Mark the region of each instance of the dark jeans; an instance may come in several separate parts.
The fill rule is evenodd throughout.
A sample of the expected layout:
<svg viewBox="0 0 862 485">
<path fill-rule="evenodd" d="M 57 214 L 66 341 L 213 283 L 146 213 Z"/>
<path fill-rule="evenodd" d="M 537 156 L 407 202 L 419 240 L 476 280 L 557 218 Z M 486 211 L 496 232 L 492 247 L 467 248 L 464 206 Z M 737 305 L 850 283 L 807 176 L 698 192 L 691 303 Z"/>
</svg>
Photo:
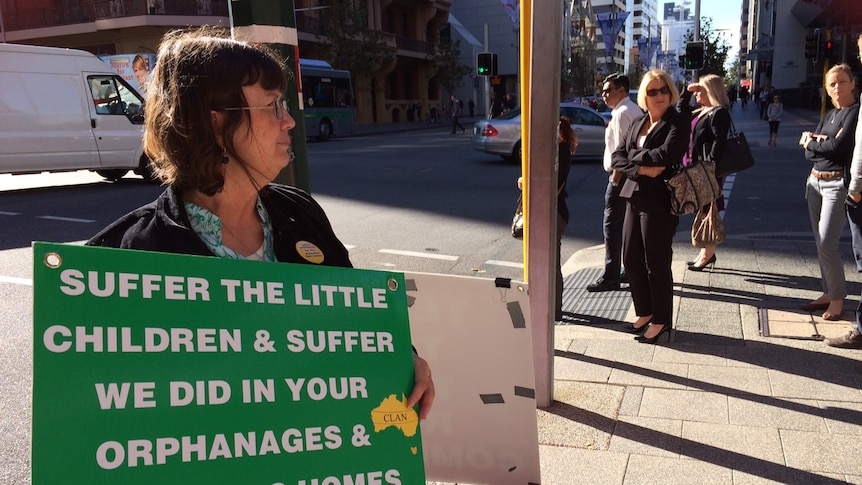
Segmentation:
<svg viewBox="0 0 862 485">
<path fill-rule="evenodd" d="M 851 244 L 855 261 L 857 268 L 857 272 L 862 272 L 862 203 L 858 204 L 854 202 L 848 197 L 845 202 L 845 206 L 847 210 L 847 215 L 851 236 Z M 862 334 L 862 300 L 856 310 L 856 330 Z"/>
<path fill-rule="evenodd" d="M 619 197 L 622 183 L 615 186 L 608 180 L 605 196 L 605 205 L 603 217 L 603 230 L 605 250 L 605 265 L 602 279 L 618 282 L 622 268 L 622 243 L 623 227 L 626 211 L 626 199 Z"/>
</svg>

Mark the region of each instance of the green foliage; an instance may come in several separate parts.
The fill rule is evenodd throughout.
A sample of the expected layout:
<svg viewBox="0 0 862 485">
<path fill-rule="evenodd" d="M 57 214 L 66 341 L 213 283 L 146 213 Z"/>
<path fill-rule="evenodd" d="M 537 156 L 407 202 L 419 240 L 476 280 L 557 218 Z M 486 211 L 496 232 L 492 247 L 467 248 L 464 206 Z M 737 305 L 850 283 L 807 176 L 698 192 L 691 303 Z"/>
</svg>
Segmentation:
<svg viewBox="0 0 862 485">
<path fill-rule="evenodd" d="M 444 42 L 438 45 L 436 51 L 431 60 L 436 73 L 434 77 L 439 83 L 442 88 L 448 93 L 452 94 L 463 78 L 472 72 L 471 68 L 459 62 L 460 52 L 460 40 L 453 43 L 448 43 Z"/>
<path fill-rule="evenodd" d="M 335 68 L 349 70 L 356 76 L 370 78 L 377 74 L 386 63 L 395 61 L 396 57 L 394 50 L 387 45 L 382 34 L 369 28 L 367 20 L 369 15 L 367 3 L 348 0 L 323 0 L 320 5 L 328 8 L 319 9 L 322 34 L 317 35 L 323 43 L 323 58 Z"/>
<path fill-rule="evenodd" d="M 730 47 L 724 33 L 714 30 L 712 26 L 712 19 L 708 17 L 702 17 L 700 31 L 700 40 L 704 42 L 704 67 L 699 72 L 700 75 L 715 74 L 722 78 L 727 78 L 727 69 L 725 65 Z M 685 37 L 686 42 L 693 41 L 693 31 L 689 31 Z"/>
</svg>

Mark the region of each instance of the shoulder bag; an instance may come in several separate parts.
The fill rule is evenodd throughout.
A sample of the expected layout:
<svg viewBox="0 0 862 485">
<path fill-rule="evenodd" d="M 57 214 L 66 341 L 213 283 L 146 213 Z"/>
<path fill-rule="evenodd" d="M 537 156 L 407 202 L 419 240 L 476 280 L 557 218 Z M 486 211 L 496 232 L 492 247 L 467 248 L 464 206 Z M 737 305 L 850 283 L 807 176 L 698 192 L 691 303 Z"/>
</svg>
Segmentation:
<svg viewBox="0 0 862 485">
<path fill-rule="evenodd" d="M 715 174 L 715 163 L 708 161 L 697 161 L 686 167 L 680 166 L 666 183 L 670 192 L 671 213 L 678 215 L 689 214 L 699 210 L 704 206 L 716 200 L 722 194 Z"/>
<path fill-rule="evenodd" d="M 726 232 L 718 210 L 716 202 L 711 202 L 707 211 L 698 211 L 693 224 L 691 234 L 692 246 L 700 248 L 716 246 L 725 240 L 726 236 Z"/>
<path fill-rule="evenodd" d="M 722 177 L 729 174 L 738 172 L 752 167 L 755 163 L 747 141 L 743 132 L 737 132 L 731 118 L 731 126 L 725 150 L 721 158 L 716 162 L 715 173 L 716 177 Z"/>
</svg>

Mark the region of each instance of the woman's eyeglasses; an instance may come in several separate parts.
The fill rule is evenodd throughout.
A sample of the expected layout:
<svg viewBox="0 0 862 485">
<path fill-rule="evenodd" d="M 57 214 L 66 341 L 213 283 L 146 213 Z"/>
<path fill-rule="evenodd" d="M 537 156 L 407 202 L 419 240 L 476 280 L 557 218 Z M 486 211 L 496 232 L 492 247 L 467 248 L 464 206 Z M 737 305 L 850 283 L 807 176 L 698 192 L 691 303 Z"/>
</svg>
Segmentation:
<svg viewBox="0 0 862 485">
<path fill-rule="evenodd" d="M 245 110 L 266 109 L 273 109 L 276 119 L 283 120 L 285 112 L 290 113 L 286 99 L 282 98 L 276 100 L 269 104 L 264 106 L 254 106 L 234 108 L 224 108 L 215 111 Z"/>
<path fill-rule="evenodd" d="M 666 95 L 670 94 L 670 91 L 669 87 L 665 86 L 664 87 L 657 89 L 648 89 L 646 92 L 647 96 L 652 97 L 658 96 L 659 94 Z"/>
</svg>

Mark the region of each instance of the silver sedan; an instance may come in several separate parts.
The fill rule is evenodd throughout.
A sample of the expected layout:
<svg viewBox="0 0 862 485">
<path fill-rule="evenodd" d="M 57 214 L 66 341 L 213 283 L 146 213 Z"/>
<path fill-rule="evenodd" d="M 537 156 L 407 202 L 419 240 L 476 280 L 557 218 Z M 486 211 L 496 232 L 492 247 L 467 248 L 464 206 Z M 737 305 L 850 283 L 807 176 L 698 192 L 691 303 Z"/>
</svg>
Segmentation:
<svg viewBox="0 0 862 485">
<path fill-rule="evenodd" d="M 520 108 L 506 113 L 498 118 L 482 120 L 474 124 L 472 139 L 472 145 L 474 149 L 488 153 L 498 155 L 506 159 L 520 159 L 521 147 L 521 123 Z M 608 121 L 593 109 L 572 103 L 560 103 L 560 115 L 569 117 L 572 122 L 572 126 L 578 137 L 579 145 L 572 159 L 601 160 L 603 156 L 605 131 Z"/>
</svg>

